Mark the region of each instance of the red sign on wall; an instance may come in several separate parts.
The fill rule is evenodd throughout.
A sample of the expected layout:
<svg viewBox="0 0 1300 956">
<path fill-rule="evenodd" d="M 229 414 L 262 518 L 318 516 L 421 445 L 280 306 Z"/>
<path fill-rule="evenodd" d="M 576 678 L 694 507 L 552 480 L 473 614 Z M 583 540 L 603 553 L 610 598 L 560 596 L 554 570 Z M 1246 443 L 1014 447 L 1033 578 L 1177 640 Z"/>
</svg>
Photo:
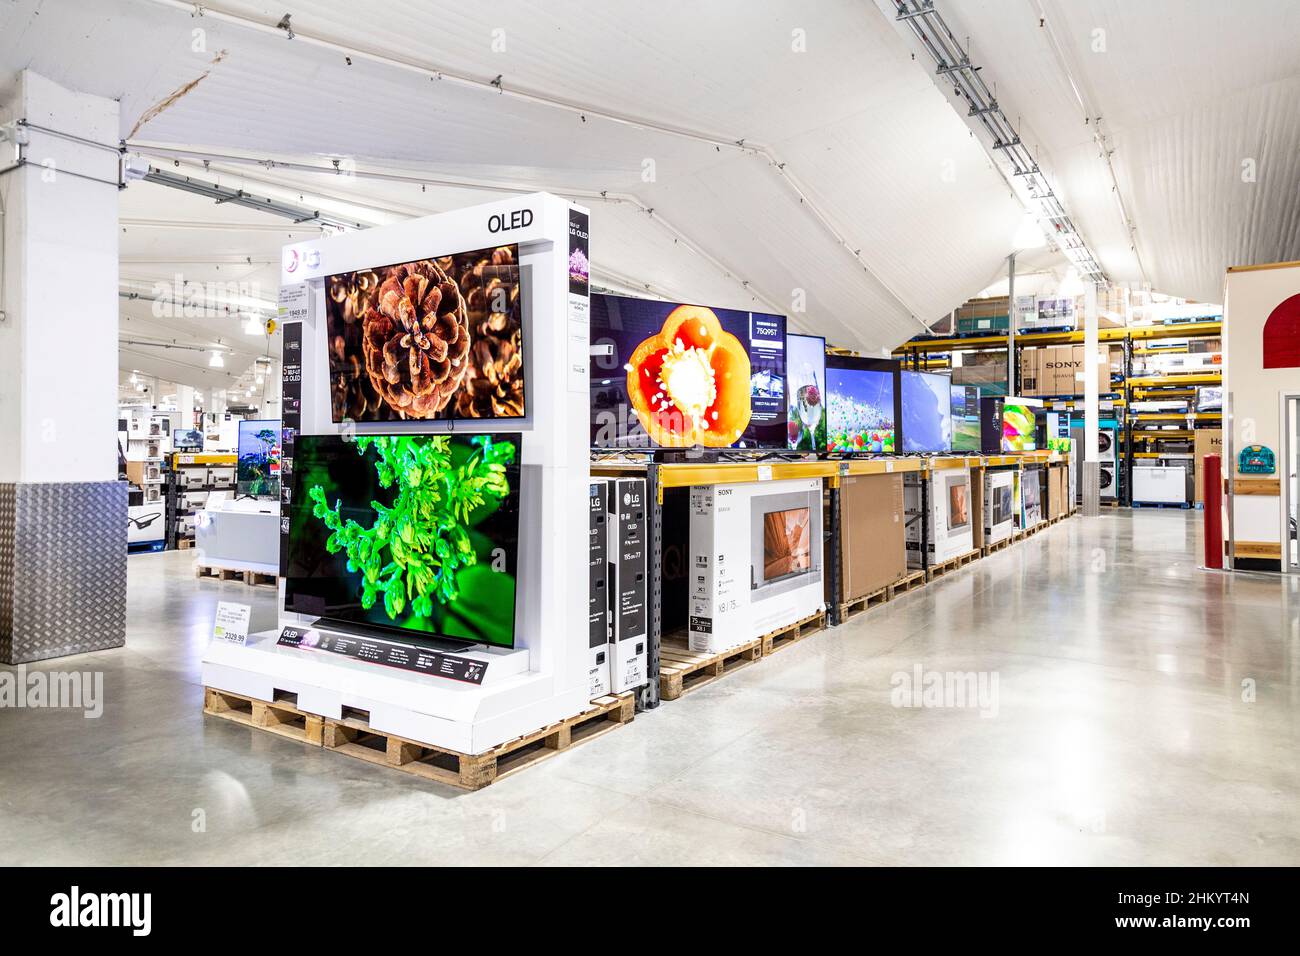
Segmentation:
<svg viewBox="0 0 1300 956">
<path fill-rule="evenodd" d="M 1264 324 L 1262 350 L 1264 368 L 1289 368 L 1300 367 L 1300 294 L 1295 294 L 1284 300 L 1272 311 Z"/>
</svg>

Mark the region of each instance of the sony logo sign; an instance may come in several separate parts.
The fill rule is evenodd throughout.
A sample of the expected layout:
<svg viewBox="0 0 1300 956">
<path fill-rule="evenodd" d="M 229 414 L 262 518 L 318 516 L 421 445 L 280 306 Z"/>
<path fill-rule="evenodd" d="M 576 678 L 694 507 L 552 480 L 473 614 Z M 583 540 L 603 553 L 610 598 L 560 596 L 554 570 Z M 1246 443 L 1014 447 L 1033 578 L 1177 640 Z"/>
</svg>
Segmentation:
<svg viewBox="0 0 1300 956">
<path fill-rule="evenodd" d="M 534 219 L 532 210 L 527 208 L 507 213 L 497 213 L 490 216 L 488 222 L 489 231 L 494 233 L 527 227 L 531 225 Z"/>
<path fill-rule="evenodd" d="M 1081 366 L 1083 363 L 1076 361 L 1068 361 L 1066 362 L 1049 362 L 1045 363 L 1045 367 L 1050 368 L 1073 368 Z"/>
</svg>

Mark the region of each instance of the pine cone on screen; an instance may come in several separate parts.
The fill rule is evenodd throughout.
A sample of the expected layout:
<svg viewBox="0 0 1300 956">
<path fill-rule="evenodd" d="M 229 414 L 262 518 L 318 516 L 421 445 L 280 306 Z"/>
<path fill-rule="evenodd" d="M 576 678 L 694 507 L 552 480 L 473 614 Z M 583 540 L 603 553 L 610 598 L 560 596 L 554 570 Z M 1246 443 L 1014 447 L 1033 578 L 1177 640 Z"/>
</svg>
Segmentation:
<svg viewBox="0 0 1300 956">
<path fill-rule="evenodd" d="M 398 414 L 411 418 L 432 418 L 445 407 L 467 376 L 470 333 L 465 302 L 455 282 L 432 260 L 423 260 L 389 268 L 379 287 L 375 303 L 364 313 L 363 351 L 368 379 L 385 403 Z"/>
<path fill-rule="evenodd" d="M 463 417 L 485 418 L 500 417 L 520 417 L 524 414 L 523 373 L 522 365 L 518 266 L 509 247 L 493 249 L 489 258 L 479 258 L 461 273 L 460 282 L 466 301 L 473 342 L 469 357 L 471 366 L 465 388 L 457 398 L 456 412 Z"/>
<path fill-rule="evenodd" d="M 359 359 L 362 349 L 363 316 L 376 300 L 380 279 L 380 275 L 371 269 L 332 276 L 327 290 L 329 311 L 331 394 L 334 421 L 386 419 L 378 393 L 370 382 Z"/>
</svg>

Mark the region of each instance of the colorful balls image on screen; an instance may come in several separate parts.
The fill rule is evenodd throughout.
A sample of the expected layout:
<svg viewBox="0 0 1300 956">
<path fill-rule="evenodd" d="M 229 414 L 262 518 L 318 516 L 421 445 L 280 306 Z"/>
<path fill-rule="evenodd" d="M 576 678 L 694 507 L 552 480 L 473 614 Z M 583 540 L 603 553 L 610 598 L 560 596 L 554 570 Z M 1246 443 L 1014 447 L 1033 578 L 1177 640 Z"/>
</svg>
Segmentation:
<svg viewBox="0 0 1300 956">
<path fill-rule="evenodd" d="M 1023 405 L 1008 403 L 1003 405 L 1003 422 L 1002 443 L 1004 451 L 1031 451 L 1036 449 L 1035 436 L 1036 423 L 1033 408 Z"/>
<path fill-rule="evenodd" d="M 890 372 L 835 368 L 827 370 L 828 384 L 828 428 L 827 451 L 845 453 L 865 452 L 890 453 L 895 452 L 894 421 L 894 377 Z"/>
</svg>

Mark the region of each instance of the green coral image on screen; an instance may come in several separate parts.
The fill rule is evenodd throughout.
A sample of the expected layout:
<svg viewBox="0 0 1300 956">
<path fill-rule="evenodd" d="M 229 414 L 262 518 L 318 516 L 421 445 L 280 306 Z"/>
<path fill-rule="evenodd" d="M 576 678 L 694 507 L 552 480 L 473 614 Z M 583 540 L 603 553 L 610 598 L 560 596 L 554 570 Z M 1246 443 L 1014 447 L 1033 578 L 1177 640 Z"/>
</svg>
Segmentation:
<svg viewBox="0 0 1300 956">
<path fill-rule="evenodd" d="M 285 605 L 330 617 L 508 646 L 514 642 L 515 566 L 518 535 L 518 474 L 516 441 L 487 435 L 382 435 L 345 440 L 334 436 L 303 436 L 295 466 L 295 493 Z"/>
</svg>

